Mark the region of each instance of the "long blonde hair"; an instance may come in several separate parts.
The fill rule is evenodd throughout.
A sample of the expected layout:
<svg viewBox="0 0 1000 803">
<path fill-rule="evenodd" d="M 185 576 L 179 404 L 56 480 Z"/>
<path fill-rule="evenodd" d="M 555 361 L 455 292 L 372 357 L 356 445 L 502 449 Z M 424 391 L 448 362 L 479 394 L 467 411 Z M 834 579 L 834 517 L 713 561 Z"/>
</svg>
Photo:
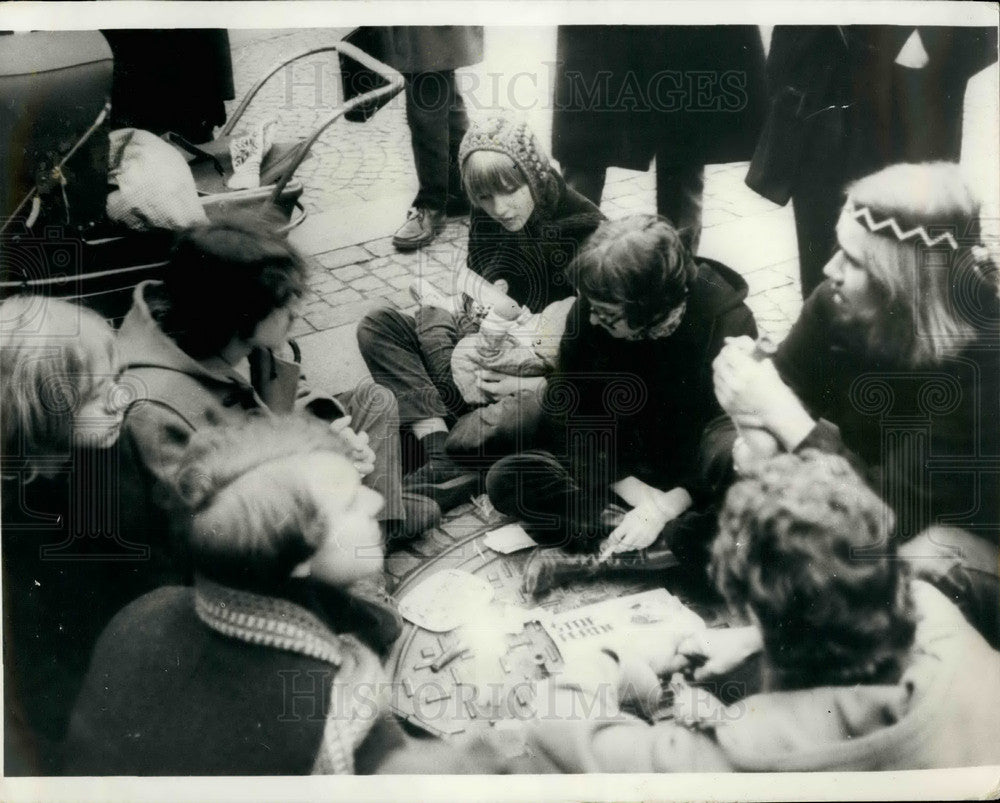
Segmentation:
<svg viewBox="0 0 1000 803">
<path fill-rule="evenodd" d="M 991 280 L 979 254 L 979 203 L 954 163 L 895 164 L 849 185 L 845 212 L 840 225 L 859 225 L 867 230 L 861 246 L 864 267 L 882 297 L 882 314 L 870 333 L 871 346 L 913 367 L 939 363 L 947 353 L 971 343 L 980 335 L 976 325 L 980 295 Z M 919 234 L 900 240 L 890 225 L 872 233 L 866 224 L 850 218 L 853 210 L 868 209 L 876 225 L 893 218 L 902 233 L 922 228 L 932 239 L 949 232 L 959 248 L 955 249 L 946 241 L 929 247 Z"/>
<path fill-rule="evenodd" d="M 49 475 L 56 469 L 52 462 L 68 455 L 71 444 L 74 416 L 106 377 L 100 373 L 104 357 L 115 370 L 117 364 L 114 331 L 100 316 L 91 310 L 61 300 L 31 296 L 14 296 L 0 303 L 0 403 L 4 475 L 9 475 L 16 462 L 21 470 L 27 469 L 27 479 Z"/>
</svg>

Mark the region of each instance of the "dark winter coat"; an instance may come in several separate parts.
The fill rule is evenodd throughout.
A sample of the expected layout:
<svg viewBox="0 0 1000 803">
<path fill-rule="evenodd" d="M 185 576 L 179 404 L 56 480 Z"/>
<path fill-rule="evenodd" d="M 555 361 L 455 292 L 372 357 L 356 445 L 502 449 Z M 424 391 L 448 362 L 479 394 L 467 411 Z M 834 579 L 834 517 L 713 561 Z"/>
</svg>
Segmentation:
<svg viewBox="0 0 1000 803">
<path fill-rule="evenodd" d="M 653 156 L 679 165 L 721 163 L 750 159 L 765 111 L 764 52 L 757 26 L 561 26 L 558 31 L 557 60 L 554 90 L 553 155 L 563 165 L 647 169 Z"/>
<path fill-rule="evenodd" d="M 775 26 L 767 59 L 768 113 L 746 183 L 754 190 L 777 203 L 786 203 L 790 196 L 807 191 L 814 171 L 809 165 L 820 161 L 837 165 L 844 183 L 896 162 L 959 161 L 965 91 L 969 78 L 997 59 L 997 33 L 995 28 L 886 26 L 823 26 Z M 916 29 L 929 61 L 919 70 L 895 64 L 898 53 Z"/>
<path fill-rule="evenodd" d="M 163 583 L 176 582 L 181 576 L 172 569 L 165 530 L 146 507 L 142 485 L 136 482 L 136 460 L 127 440 L 107 449 L 75 449 L 64 467 L 52 477 L 38 477 L 26 484 L 16 475 L 3 480 L 2 536 L 5 747 L 5 775 L 55 773 L 72 706 L 82 682 L 96 638 L 118 610 L 133 599 Z M 14 471 L 13 460 L 5 457 L 4 472 Z"/>
<path fill-rule="evenodd" d="M 558 372 L 549 379 L 543 402 L 546 417 L 541 429 L 541 445 L 566 462 L 576 481 L 592 487 L 633 476 L 660 490 L 683 486 L 700 502 L 702 489 L 695 464 L 704 425 L 721 412 L 713 390 L 712 363 L 727 337 L 756 336 L 756 325 L 752 313 L 744 303 L 748 285 L 733 269 L 704 258 L 689 292 L 686 312 L 678 329 L 666 338 L 632 341 L 614 338 L 602 328 L 588 323 L 589 303 L 581 298 L 571 311 L 560 350 Z"/>
<path fill-rule="evenodd" d="M 404 73 L 441 72 L 475 64 L 483 60 L 483 28 L 479 26 L 389 26 L 377 29 L 381 35 L 383 51 L 381 57 L 384 62 Z"/>
<path fill-rule="evenodd" d="M 574 290 L 563 271 L 575 257 L 583 243 L 605 218 L 595 205 L 571 188 L 553 171 L 556 193 L 551 207 L 536 206 L 535 212 L 520 231 L 510 232 L 480 209 L 474 208 L 471 218 L 468 258 L 468 267 L 491 282 L 503 279 L 508 282 L 508 295 L 537 314 L 551 303 L 574 294 Z"/>
</svg>

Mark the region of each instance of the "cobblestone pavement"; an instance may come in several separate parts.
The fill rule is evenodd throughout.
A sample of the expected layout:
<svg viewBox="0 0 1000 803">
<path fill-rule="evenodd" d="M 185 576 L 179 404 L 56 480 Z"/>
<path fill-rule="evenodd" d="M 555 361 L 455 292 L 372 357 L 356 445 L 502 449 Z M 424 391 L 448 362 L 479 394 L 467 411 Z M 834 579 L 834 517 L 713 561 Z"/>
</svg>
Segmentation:
<svg viewBox="0 0 1000 803">
<path fill-rule="evenodd" d="M 406 288 L 417 275 L 427 277 L 442 290 L 449 291 L 451 270 L 464 260 L 467 222 L 452 218 L 432 246 L 411 254 L 396 253 L 388 236 L 401 222 L 416 186 L 402 96 L 397 97 L 364 125 L 337 121 L 317 143 L 296 176 L 305 184 L 304 204 L 312 217 L 294 241 L 316 261 L 307 304 L 294 334 L 307 344 L 311 336 L 343 327 L 345 333 L 335 341 L 351 352 L 349 331 L 366 311 L 384 303 L 409 311 L 414 305 Z M 781 209 L 745 187 L 746 162 L 707 167 L 701 253 L 730 265 L 745 277 L 750 287 L 749 302 L 763 331 L 782 338 L 801 307 L 797 276 L 797 254 L 790 206 Z M 271 116 L 278 121 L 278 139 L 304 137 L 328 117 L 342 100 L 336 55 L 312 55 L 275 76 L 248 111 L 246 123 Z M 516 75 L 496 65 L 516 52 L 517 69 L 544 77 L 554 37 L 529 36 L 523 41 L 487 30 L 486 63 L 460 72 L 464 85 L 481 89 L 469 104 L 472 115 L 483 115 L 517 99 L 511 88 Z M 282 57 L 340 39 L 349 29 L 310 29 L 302 30 L 231 32 L 237 98 Z M 983 74 L 988 80 L 971 83 L 966 114 L 966 160 L 979 175 L 997 175 L 997 122 L 996 67 Z M 655 211 L 653 174 L 613 169 L 609 173 L 602 208 L 609 217 Z M 551 124 L 543 86 L 535 92 L 532 109 L 521 103 L 515 113 L 527 117 L 546 143 Z M 355 352 L 343 356 L 356 367 L 345 375 L 352 380 L 363 369 Z M 985 204 L 994 224 L 1000 204 L 992 193 Z M 511 76 L 506 96 L 497 91 L 497 77 Z M 484 101 L 481 96 L 490 76 L 494 93 Z M 322 340 L 327 349 L 333 340 Z"/>
<path fill-rule="evenodd" d="M 303 202 L 311 217 L 291 238 L 313 260 L 314 270 L 304 311 L 293 332 L 303 350 L 303 361 L 314 385 L 333 391 L 347 390 L 367 373 L 356 347 L 354 328 L 365 312 L 385 303 L 409 312 L 414 308 L 407 288 L 416 277 L 424 277 L 446 293 L 451 291 L 453 269 L 465 261 L 468 221 L 452 218 L 432 245 L 412 254 L 397 253 L 390 236 L 402 221 L 416 186 L 402 97 L 398 97 L 365 124 L 334 123 L 312 149 L 312 156 L 296 173 L 305 186 Z M 791 209 L 778 207 L 756 195 L 743 184 L 747 163 L 707 166 L 701 252 L 738 270 L 749 283 L 749 302 L 761 330 L 779 339 L 786 334 L 801 305 L 797 274 L 797 255 Z M 337 57 L 314 55 L 275 76 L 248 111 L 246 122 L 273 117 L 278 122 L 278 140 L 306 136 L 326 119 L 341 101 Z M 349 29 L 283 31 L 231 31 L 237 98 L 281 58 L 340 39 Z M 487 31 L 486 64 L 460 71 L 466 87 L 488 86 L 487 75 L 511 76 L 504 99 L 511 100 L 514 77 L 530 73 L 533 59 L 540 77 L 555 54 L 551 32 Z M 999 146 L 996 67 L 971 82 L 967 100 L 963 161 L 975 177 L 998 176 Z M 447 545 L 493 520 L 470 503 L 451 512 L 442 524 L 417 541 L 393 552 L 386 561 L 388 589 Z M 602 208 L 609 217 L 655 211 L 653 174 L 614 169 L 609 171 Z M 546 86 L 539 80 L 533 103 L 513 103 L 547 144 L 552 116 L 545 108 Z M 985 197 L 986 229 L 995 235 L 999 228 L 1000 192 L 995 186 Z M 497 83 L 492 98 L 466 97 L 473 115 L 497 111 Z"/>
</svg>

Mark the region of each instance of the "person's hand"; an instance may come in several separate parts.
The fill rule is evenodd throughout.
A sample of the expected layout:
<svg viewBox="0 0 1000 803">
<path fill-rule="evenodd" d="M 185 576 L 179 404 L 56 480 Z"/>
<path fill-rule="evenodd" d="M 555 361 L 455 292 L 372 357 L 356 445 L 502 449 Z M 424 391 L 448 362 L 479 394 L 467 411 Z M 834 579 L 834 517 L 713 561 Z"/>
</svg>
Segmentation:
<svg viewBox="0 0 1000 803">
<path fill-rule="evenodd" d="M 613 554 L 644 549 L 653 544 L 671 517 L 668 513 L 651 501 L 646 501 L 626 513 L 619 524 L 610 534 L 602 546 L 600 553 L 602 557 Z"/>
<path fill-rule="evenodd" d="M 746 350 L 744 341 L 750 338 L 741 338 L 726 345 L 713 362 L 713 382 L 715 393 L 721 407 L 739 426 L 774 429 L 773 425 L 791 409 L 803 409 L 794 393 L 781 378 L 772 359 L 757 360 Z"/>
<path fill-rule="evenodd" d="M 774 435 L 764 429 L 747 429 L 737 437 L 732 449 L 733 465 L 736 474 L 740 476 L 747 476 L 763 461 L 778 454 L 781 450 L 781 445 Z"/>
<path fill-rule="evenodd" d="M 706 689 L 690 685 L 678 672 L 672 677 L 669 685 L 673 696 L 673 711 L 674 721 L 683 727 L 701 729 L 713 727 L 725 721 L 725 705 Z"/>
<path fill-rule="evenodd" d="M 355 432 L 350 426 L 351 416 L 344 416 L 333 421 L 330 425 L 330 431 L 339 436 L 345 447 L 345 453 L 361 476 L 365 477 L 374 470 L 375 455 L 369 444 L 369 435 L 365 432 Z"/>
<path fill-rule="evenodd" d="M 505 396 L 515 395 L 521 391 L 537 389 L 544 380 L 544 377 L 522 377 L 498 372 L 487 369 L 478 369 L 476 373 L 476 387 L 493 402 Z"/>
<path fill-rule="evenodd" d="M 623 667 L 638 662 L 652 670 L 657 676 L 664 676 L 685 667 L 690 659 L 681 651 L 682 645 L 695 638 L 697 634 L 705 630 L 705 622 L 695 614 L 685 615 L 680 611 L 659 622 L 633 624 L 601 641 L 600 646 L 611 650 L 618 655 Z"/>
<path fill-rule="evenodd" d="M 696 664 L 692 676 L 697 681 L 726 674 L 747 660 L 762 649 L 762 640 L 759 628 L 752 626 L 745 627 L 704 629 L 690 634 L 678 645 L 678 652 L 687 662 Z"/>
<path fill-rule="evenodd" d="M 666 525 L 690 506 L 692 498 L 684 488 L 676 488 L 666 493 L 656 492 L 641 501 L 631 510 L 626 513 L 619 524 L 609 535 L 602 545 L 599 553 L 602 558 L 612 554 L 644 549 L 654 543 Z"/>
</svg>

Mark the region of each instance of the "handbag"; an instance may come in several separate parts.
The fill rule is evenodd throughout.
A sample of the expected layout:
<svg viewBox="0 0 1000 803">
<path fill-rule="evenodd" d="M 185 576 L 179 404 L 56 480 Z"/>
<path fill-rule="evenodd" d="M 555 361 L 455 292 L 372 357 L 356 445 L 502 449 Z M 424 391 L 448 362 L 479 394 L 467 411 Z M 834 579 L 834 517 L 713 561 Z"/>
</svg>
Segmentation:
<svg viewBox="0 0 1000 803">
<path fill-rule="evenodd" d="M 344 54 L 340 52 L 339 56 L 344 102 L 349 101 L 359 96 L 385 86 L 389 83 L 385 78 Z M 361 26 L 348 33 L 342 40 L 381 61 L 383 49 L 384 51 L 382 29 L 372 26 Z M 343 117 L 350 122 L 365 122 L 369 119 L 393 97 L 390 93 L 362 104 L 346 112 Z"/>
</svg>

